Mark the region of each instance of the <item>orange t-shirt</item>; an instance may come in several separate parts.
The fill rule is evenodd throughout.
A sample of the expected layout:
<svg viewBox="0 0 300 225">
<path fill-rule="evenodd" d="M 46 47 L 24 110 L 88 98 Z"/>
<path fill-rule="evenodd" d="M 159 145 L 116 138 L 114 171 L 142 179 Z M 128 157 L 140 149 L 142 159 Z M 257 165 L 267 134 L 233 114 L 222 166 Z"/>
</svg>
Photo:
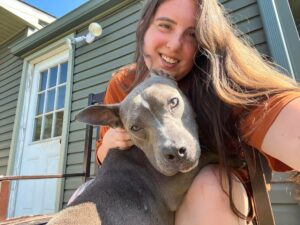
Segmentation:
<svg viewBox="0 0 300 225">
<path fill-rule="evenodd" d="M 277 159 L 261 151 L 262 147 L 263 140 L 268 130 L 271 126 L 283 108 L 290 102 L 295 99 L 300 97 L 300 92 L 294 91 L 287 91 L 275 95 L 271 97 L 263 104 L 253 109 L 247 116 L 241 124 L 240 130 L 247 144 L 259 150 L 264 155 L 265 155 L 271 168 L 275 171 L 282 172 L 291 171 L 293 169 Z"/>
<path fill-rule="evenodd" d="M 296 98 L 300 97 L 300 92 L 292 91 L 287 91 L 282 93 L 275 95 L 271 97 L 263 104 L 253 109 L 244 119 L 241 125 L 240 130 L 246 142 L 251 146 L 261 151 L 262 142 L 268 130 L 282 109 L 290 102 Z M 104 104 L 112 104 L 121 102 L 125 98 L 127 94 L 123 89 L 129 88 L 133 82 L 135 77 L 135 63 L 130 65 L 122 68 L 115 73 L 113 75 L 108 85 L 104 99 Z M 293 170 L 291 168 L 282 162 L 262 152 L 266 157 L 268 161 L 270 166 L 274 171 L 278 171 L 283 172 Z M 102 142 L 102 138 L 107 131 L 108 127 L 102 125 L 99 135 L 99 139 L 96 143 L 96 149 L 98 149 Z"/>
</svg>

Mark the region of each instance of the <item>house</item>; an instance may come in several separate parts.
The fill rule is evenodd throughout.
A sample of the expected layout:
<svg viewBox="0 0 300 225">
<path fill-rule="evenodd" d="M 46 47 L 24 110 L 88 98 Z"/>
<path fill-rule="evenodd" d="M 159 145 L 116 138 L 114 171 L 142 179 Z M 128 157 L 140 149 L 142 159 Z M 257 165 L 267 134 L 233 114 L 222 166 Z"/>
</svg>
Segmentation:
<svg viewBox="0 0 300 225">
<path fill-rule="evenodd" d="M 133 61 L 135 46 L 135 31 L 142 4 L 140 0 L 92 0 L 83 5 L 28 37 L 21 32 L 0 45 L 0 175 L 37 175 L 71 173 L 83 172 L 83 154 L 85 134 L 85 126 L 74 121 L 75 114 L 81 109 L 87 105 L 87 97 L 89 93 L 96 93 L 104 91 L 112 73 L 117 69 Z M 293 78 L 300 81 L 300 64 L 298 63 L 300 51 L 299 30 L 299 1 L 233 0 L 219 0 L 227 10 L 234 24 L 244 33 L 249 35 L 251 43 L 264 55 L 271 58 L 283 68 Z M 8 217 L 32 214 L 50 213 L 58 210 L 65 206 L 72 193 L 83 181 L 82 177 L 72 177 L 64 179 L 32 180 L 11 182 L 8 211 Z M 275 219 L 279 225 L 296 225 L 300 219 L 300 207 L 290 195 L 293 191 L 293 185 L 286 182 L 286 174 L 274 174 L 273 178 L 272 189 L 270 193 Z M 92 43 L 88 44 L 83 42 L 75 44 L 73 39 L 86 34 L 90 22 L 98 22 L 103 28 L 103 34 Z"/>
</svg>

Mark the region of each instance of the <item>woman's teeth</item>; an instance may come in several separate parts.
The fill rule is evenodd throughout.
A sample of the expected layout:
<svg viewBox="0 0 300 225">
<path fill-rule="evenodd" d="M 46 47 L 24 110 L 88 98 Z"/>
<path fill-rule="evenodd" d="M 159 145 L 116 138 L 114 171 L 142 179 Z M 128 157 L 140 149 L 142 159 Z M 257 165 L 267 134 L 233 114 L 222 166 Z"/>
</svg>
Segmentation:
<svg viewBox="0 0 300 225">
<path fill-rule="evenodd" d="M 179 60 L 168 57 L 164 55 L 161 55 L 162 59 L 168 63 L 173 64 L 180 62 L 179 61 Z"/>
</svg>

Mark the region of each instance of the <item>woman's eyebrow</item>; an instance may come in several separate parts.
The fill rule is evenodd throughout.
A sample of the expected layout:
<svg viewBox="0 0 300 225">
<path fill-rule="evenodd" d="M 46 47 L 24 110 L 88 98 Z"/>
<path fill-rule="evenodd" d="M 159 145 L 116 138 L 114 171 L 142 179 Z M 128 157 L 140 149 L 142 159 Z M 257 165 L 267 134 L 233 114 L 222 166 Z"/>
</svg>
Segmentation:
<svg viewBox="0 0 300 225">
<path fill-rule="evenodd" d="M 167 17 L 159 17 L 157 18 L 156 19 L 156 20 L 161 21 L 165 21 L 175 24 L 177 24 L 175 21 Z"/>
<path fill-rule="evenodd" d="M 164 21 L 169 22 L 176 25 L 177 23 L 177 22 L 167 17 L 159 17 L 154 20 L 159 21 Z M 194 29 L 195 31 L 195 27 L 193 26 L 187 28 L 190 29 Z"/>
</svg>

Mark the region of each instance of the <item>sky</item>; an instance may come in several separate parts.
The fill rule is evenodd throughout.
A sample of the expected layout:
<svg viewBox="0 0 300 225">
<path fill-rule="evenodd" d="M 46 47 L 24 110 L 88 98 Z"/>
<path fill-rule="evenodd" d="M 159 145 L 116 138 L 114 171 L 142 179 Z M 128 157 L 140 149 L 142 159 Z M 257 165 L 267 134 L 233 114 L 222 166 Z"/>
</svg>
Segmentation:
<svg viewBox="0 0 300 225">
<path fill-rule="evenodd" d="M 56 17 L 59 18 L 76 8 L 81 5 L 87 2 L 89 0 L 23 0 L 23 2 L 27 2 L 26 3 L 31 5 Z"/>
</svg>

